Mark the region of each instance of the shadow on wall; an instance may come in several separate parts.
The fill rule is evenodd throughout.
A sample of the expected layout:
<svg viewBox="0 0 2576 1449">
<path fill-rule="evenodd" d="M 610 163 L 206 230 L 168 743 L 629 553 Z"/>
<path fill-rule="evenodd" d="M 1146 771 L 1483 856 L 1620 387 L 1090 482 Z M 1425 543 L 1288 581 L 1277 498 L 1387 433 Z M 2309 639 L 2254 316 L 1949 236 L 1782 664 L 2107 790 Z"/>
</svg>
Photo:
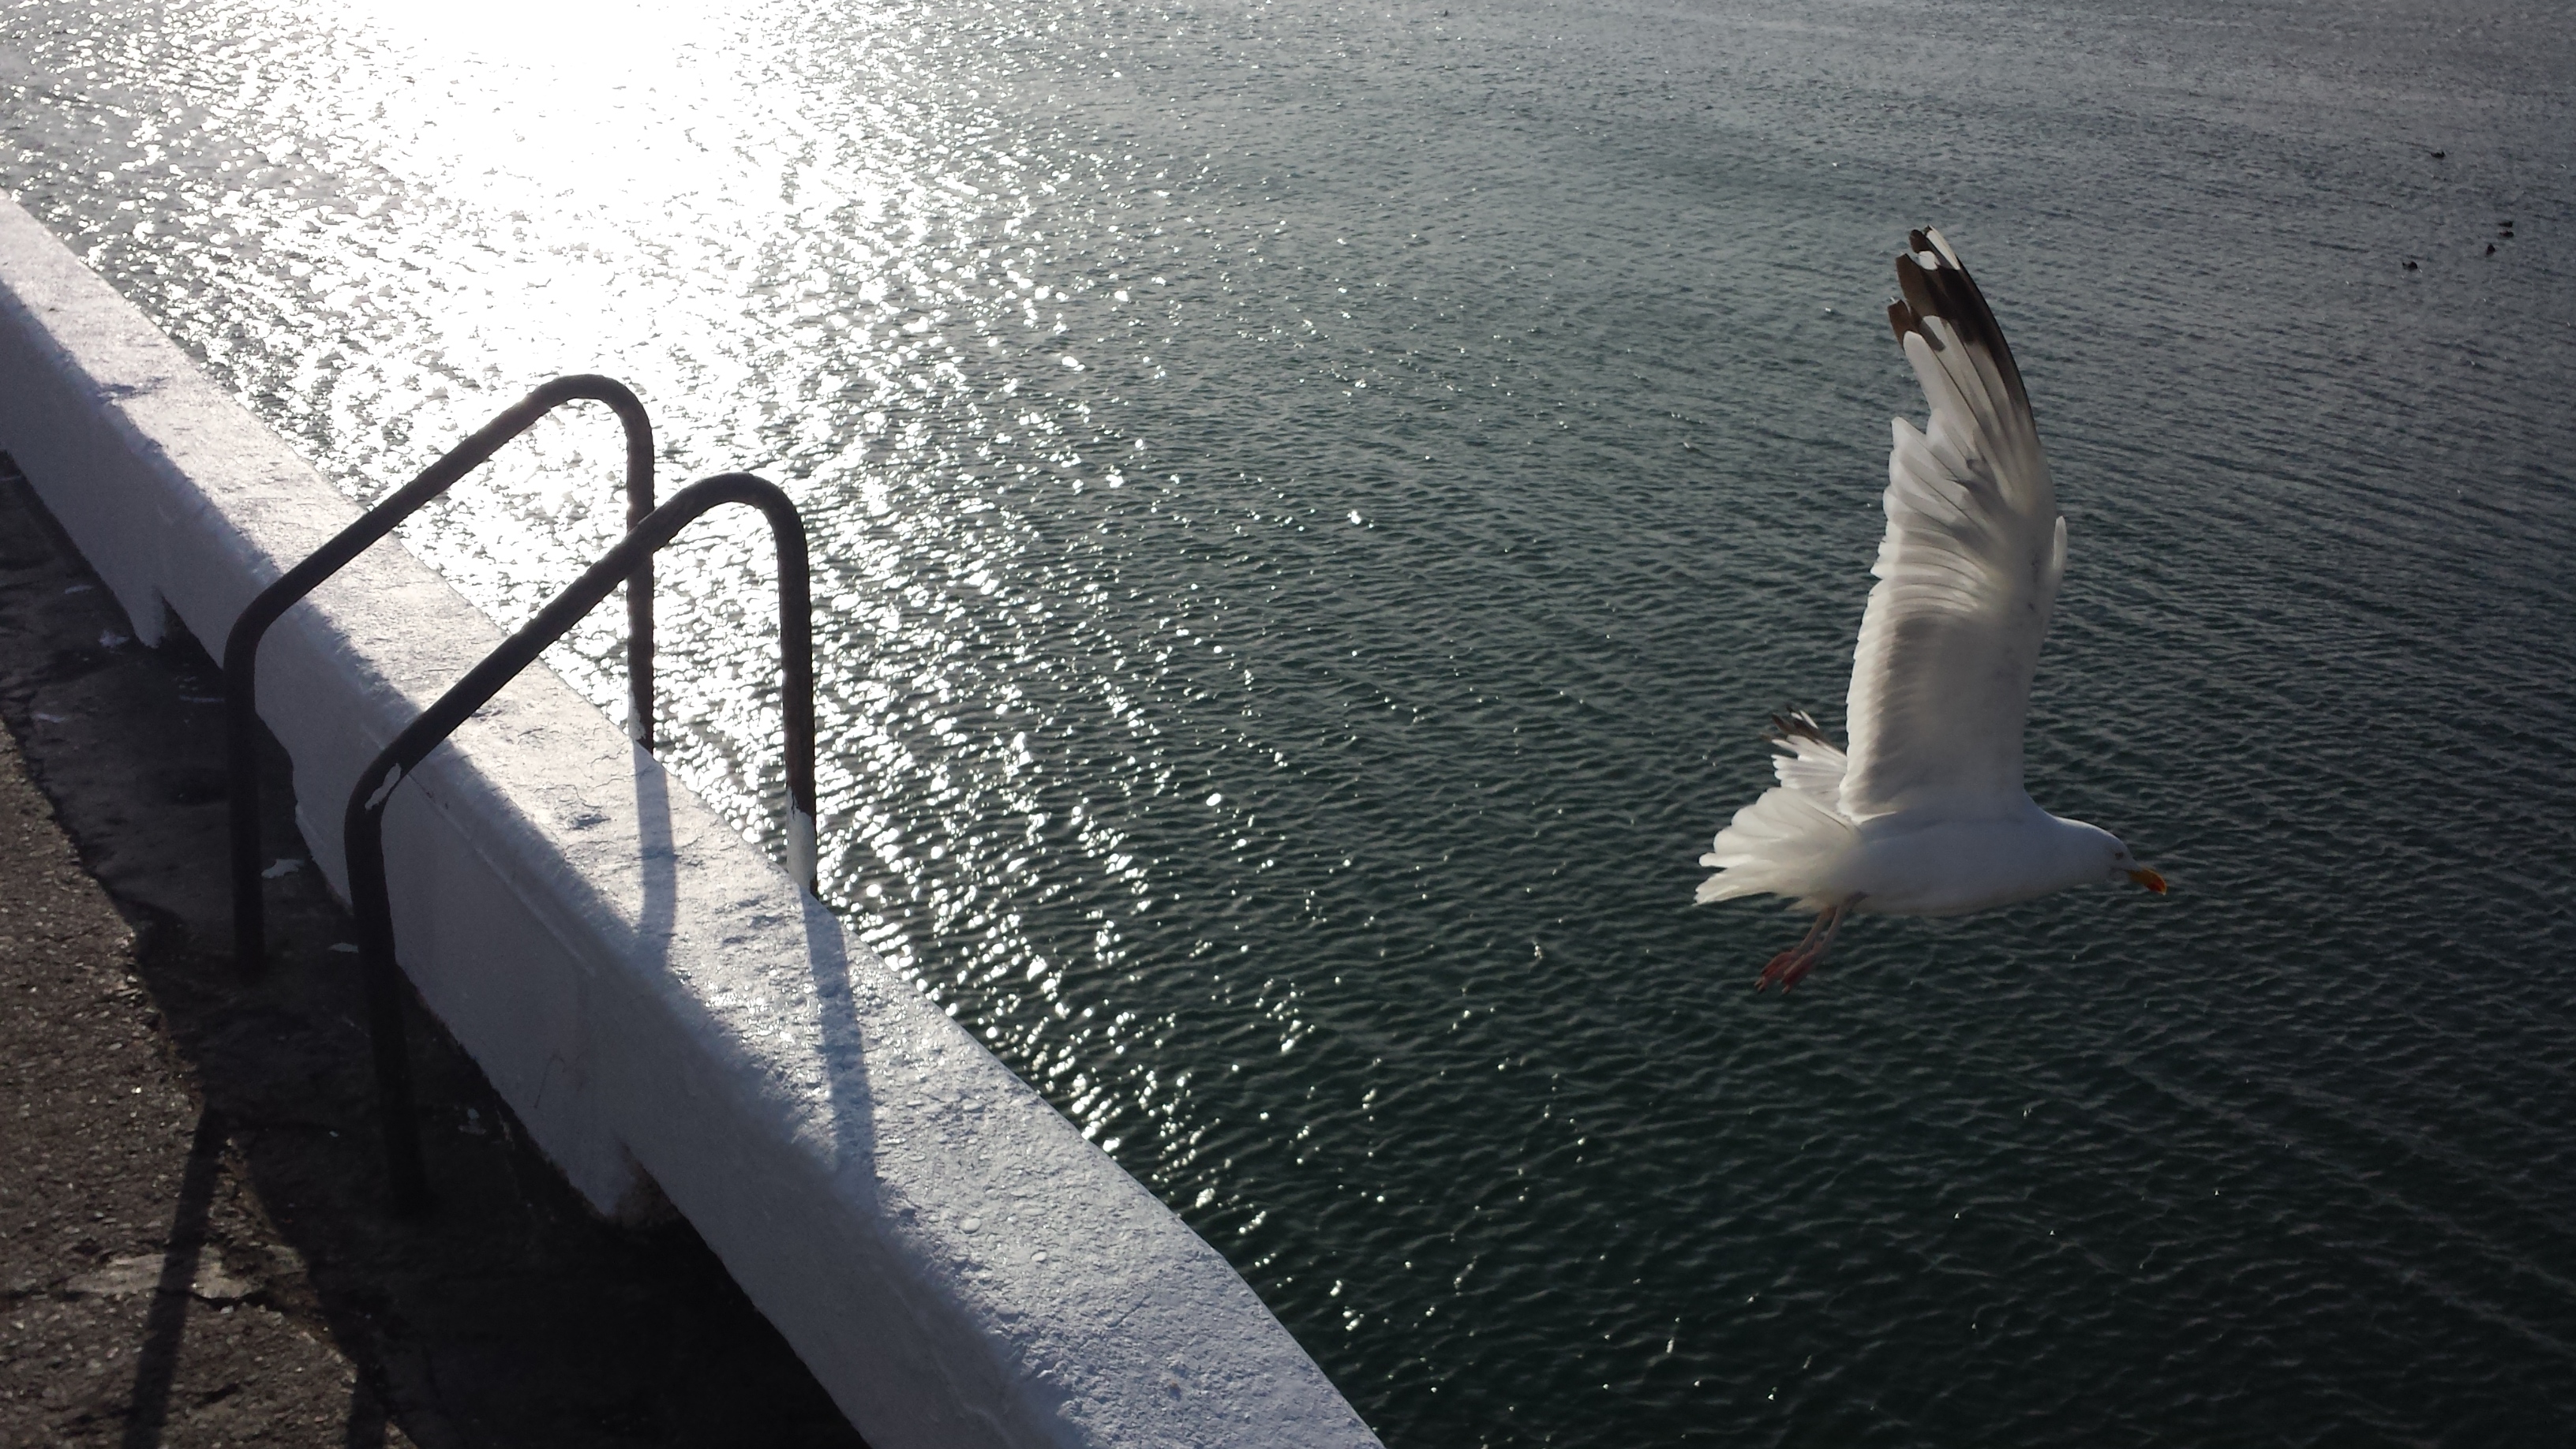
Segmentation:
<svg viewBox="0 0 2576 1449">
<path fill-rule="evenodd" d="M 133 630 L 16 473 L 0 465 L 0 710 L 59 817 L 138 935 L 137 967 L 171 1048 L 203 1100 L 174 1205 L 121 1430 L 125 1445 L 160 1443 L 201 1327 L 188 1292 L 216 1251 L 228 1272 L 256 1264 L 251 1298 L 339 1347 L 360 1374 L 337 1443 L 530 1446 L 689 1444 L 859 1445 L 859 1435 L 682 1219 L 621 1228 L 594 1217 L 536 1150 L 469 1059 L 413 1001 L 409 1006 L 424 1148 L 438 1207 L 421 1221 L 387 1215 L 363 1012 L 351 923 L 310 868 L 284 868 L 270 879 L 270 970 L 243 982 L 230 963 L 220 709 L 220 672 L 182 629 L 154 651 L 124 641 Z M 645 932 L 671 932 L 674 861 L 667 804 L 638 793 L 648 825 Z M 271 743 L 264 759 L 265 837 L 281 860 L 300 859 L 285 757 Z M 852 1056 L 833 1053 L 834 1102 L 867 1101 Z M 256 1205 L 244 1216 L 209 1209 L 242 1186 Z M 638 792 L 660 789 L 658 771 L 641 771 Z M 849 1000 L 845 962 L 831 999 Z M 818 985 L 833 969 L 818 953 Z"/>
</svg>

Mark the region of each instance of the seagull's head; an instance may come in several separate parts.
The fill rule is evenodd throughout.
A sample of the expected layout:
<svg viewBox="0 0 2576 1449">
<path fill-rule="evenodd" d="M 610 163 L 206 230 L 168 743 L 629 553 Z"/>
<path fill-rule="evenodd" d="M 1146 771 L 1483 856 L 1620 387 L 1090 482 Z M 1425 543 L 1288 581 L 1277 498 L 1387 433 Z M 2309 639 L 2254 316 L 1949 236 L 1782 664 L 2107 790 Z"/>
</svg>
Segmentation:
<svg viewBox="0 0 2576 1449">
<path fill-rule="evenodd" d="M 2165 894 L 2168 889 L 2167 883 L 2160 873 L 2137 862 L 2126 844 L 2115 836 L 2106 836 L 2110 857 L 2106 879 L 2113 882 L 2125 879 L 2139 885 L 2156 894 Z"/>
</svg>

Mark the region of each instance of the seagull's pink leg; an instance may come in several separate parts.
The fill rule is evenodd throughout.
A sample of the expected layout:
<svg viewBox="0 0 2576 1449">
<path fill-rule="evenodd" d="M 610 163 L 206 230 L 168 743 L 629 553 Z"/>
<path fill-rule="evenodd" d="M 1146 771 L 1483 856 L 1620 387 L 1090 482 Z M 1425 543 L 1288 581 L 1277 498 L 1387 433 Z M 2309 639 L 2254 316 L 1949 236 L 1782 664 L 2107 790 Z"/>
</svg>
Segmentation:
<svg viewBox="0 0 2576 1449">
<path fill-rule="evenodd" d="M 1778 954 L 1768 962 L 1756 981 L 1757 992 L 1785 977 L 1794 981 L 1795 976 L 1791 974 L 1795 964 L 1808 950 L 1826 928 L 1834 908 L 1818 912 L 1807 932 L 1795 946 Z"/>
<path fill-rule="evenodd" d="M 1800 959 L 1781 975 L 1779 984 L 1784 995 L 1824 958 L 1841 925 L 1849 915 L 1853 902 L 1844 902 L 1833 907 L 1819 919 L 1826 925 L 1821 937 L 1798 953 Z"/>
</svg>

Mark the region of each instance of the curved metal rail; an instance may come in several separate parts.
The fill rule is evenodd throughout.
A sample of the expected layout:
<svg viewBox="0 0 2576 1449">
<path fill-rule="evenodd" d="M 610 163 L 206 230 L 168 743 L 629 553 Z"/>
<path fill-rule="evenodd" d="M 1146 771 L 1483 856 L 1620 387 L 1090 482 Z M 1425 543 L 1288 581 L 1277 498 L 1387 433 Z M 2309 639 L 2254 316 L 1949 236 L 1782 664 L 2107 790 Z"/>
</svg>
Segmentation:
<svg viewBox="0 0 2576 1449">
<path fill-rule="evenodd" d="M 290 607 L 417 511 L 556 408 L 573 401 L 603 402 L 615 412 L 625 432 L 627 523 L 630 530 L 655 508 L 654 451 L 650 419 L 631 389 L 602 375 L 573 375 L 546 382 L 473 434 L 262 591 L 237 619 L 227 639 L 224 652 L 230 815 L 230 852 L 236 967 L 245 974 L 256 974 L 264 964 L 265 928 L 260 866 L 260 794 L 257 771 L 256 654 L 266 632 Z M 627 731 L 638 744 L 652 749 L 653 647 L 652 579 L 649 553 L 628 577 L 630 699 Z"/>
<path fill-rule="evenodd" d="M 634 525 L 625 538 L 401 732 L 361 773 L 348 798 L 343 828 L 350 890 L 357 923 L 390 1184 L 397 1212 L 416 1212 L 429 1198 L 418 1145 L 383 852 L 382 817 L 395 787 L 460 725 L 688 524 L 715 507 L 737 502 L 756 507 L 768 518 L 778 556 L 783 720 L 788 793 L 787 849 L 791 876 L 809 894 L 816 886 L 814 727 L 810 598 L 806 536 L 798 513 L 780 489 L 754 475 L 736 472 L 694 482 Z"/>
</svg>

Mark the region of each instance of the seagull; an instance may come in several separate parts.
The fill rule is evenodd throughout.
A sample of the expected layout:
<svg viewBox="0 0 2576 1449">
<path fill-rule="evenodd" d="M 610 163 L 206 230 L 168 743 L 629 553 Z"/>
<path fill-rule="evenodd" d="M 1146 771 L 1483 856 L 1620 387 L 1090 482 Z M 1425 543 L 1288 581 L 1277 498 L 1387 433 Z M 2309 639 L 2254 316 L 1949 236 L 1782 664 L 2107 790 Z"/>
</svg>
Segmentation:
<svg viewBox="0 0 2576 1449">
<path fill-rule="evenodd" d="M 2024 789 L 2023 738 L 2032 678 L 2064 568 L 2067 537 L 2024 383 L 1990 307 L 1941 232 L 1914 230 L 1895 265 L 1902 295 L 1887 314 L 1930 406 L 1929 433 L 1897 418 L 1884 505 L 1888 521 L 1856 647 L 1846 712 L 1848 748 L 1838 747 L 1807 713 L 1773 716 L 1776 785 L 1735 815 L 1699 863 L 1718 870 L 1696 890 L 1701 903 L 1769 893 L 1816 917 L 1802 941 L 1770 960 L 1755 984 L 1790 989 L 1820 962 L 1850 915 L 1958 916 L 2030 899 L 2082 884 L 2130 881 L 2161 895 L 2168 885 L 2111 832 L 2043 811 Z"/>
</svg>

